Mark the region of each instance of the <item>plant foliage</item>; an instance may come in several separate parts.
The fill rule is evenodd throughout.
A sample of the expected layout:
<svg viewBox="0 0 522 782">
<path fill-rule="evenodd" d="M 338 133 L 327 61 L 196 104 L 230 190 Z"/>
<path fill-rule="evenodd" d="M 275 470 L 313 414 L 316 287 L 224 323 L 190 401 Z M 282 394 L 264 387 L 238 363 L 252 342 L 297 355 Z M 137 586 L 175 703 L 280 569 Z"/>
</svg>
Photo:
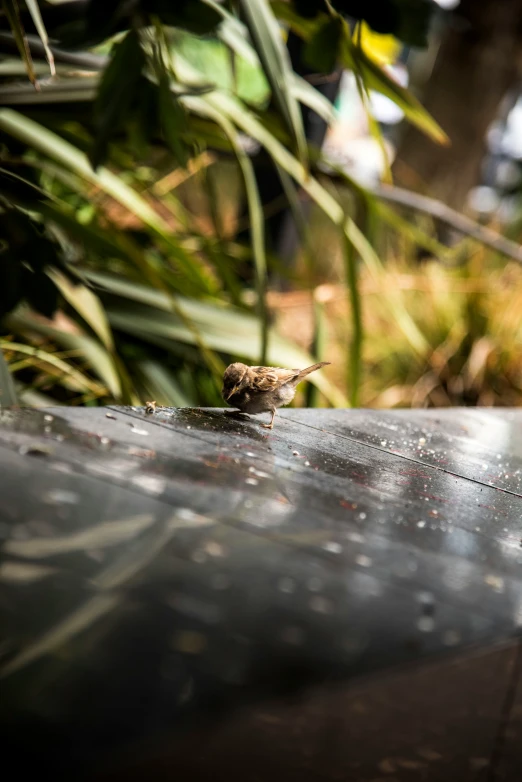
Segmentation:
<svg viewBox="0 0 522 782">
<path fill-rule="evenodd" d="M 264 214 L 254 168 L 256 148 L 273 160 L 298 219 L 303 193 L 331 220 L 332 229 L 342 240 L 347 276 L 351 342 L 347 392 L 352 404 L 359 400 L 363 327 L 358 279 L 360 263 L 375 277 L 382 268 L 375 250 L 321 173 L 319 152 L 307 146 L 300 105 L 309 106 L 329 123 L 335 115 L 331 106 L 316 89 L 293 72 L 282 34 L 282 25 L 303 39 L 308 62 L 323 73 L 340 66 L 353 69 L 366 89 L 378 90 L 396 102 L 410 120 L 439 143 L 447 141 L 443 132 L 409 91 L 404 90 L 353 40 L 353 22 L 366 21 L 375 31 L 392 34 L 413 46 L 425 43 L 430 4 L 421 0 L 329 2 L 249 0 L 225 3 L 209 0 L 134 2 L 95 0 L 54 4 L 4 0 L 0 26 L 0 220 L 0 310 L 5 336 L 1 346 L 23 400 L 36 392 L 61 403 L 137 402 L 152 395 L 160 404 L 219 404 L 220 373 L 230 359 L 289 365 L 311 363 L 315 356 L 275 331 L 267 303 L 268 277 L 282 268 L 265 246 Z M 251 245 L 238 242 L 237 212 L 215 185 L 220 181 L 236 181 L 247 200 Z M 421 353 L 427 343 L 398 295 L 383 298 L 383 307 Z M 320 374 L 311 376 L 324 401 L 335 406 L 346 404 L 347 394 Z M 197 56 L 202 50 L 225 54 L 226 82 Z M 238 76 L 248 71 L 264 89 L 248 94 L 248 86 L 238 89 Z M 189 195 L 192 184 L 208 204 L 205 214 L 190 208 Z M 0 371 L 4 404 L 14 396 L 2 361 Z M 370 195 L 353 186 L 357 199 L 371 199 Z M 229 171 L 229 180 L 219 180 L 224 167 Z"/>
</svg>

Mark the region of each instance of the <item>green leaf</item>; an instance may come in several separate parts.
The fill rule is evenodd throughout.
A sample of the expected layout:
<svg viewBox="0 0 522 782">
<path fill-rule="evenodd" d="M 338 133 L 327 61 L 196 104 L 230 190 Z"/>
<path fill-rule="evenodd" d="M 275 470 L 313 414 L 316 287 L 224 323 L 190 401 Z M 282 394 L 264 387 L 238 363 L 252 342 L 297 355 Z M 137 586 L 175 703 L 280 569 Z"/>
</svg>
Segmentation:
<svg viewBox="0 0 522 782">
<path fill-rule="evenodd" d="M 294 73 L 293 76 L 292 93 L 299 102 L 309 107 L 325 121 L 329 125 L 333 124 L 336 120 L 336 113 L 334 107 L 331 102 L 316 89 L 311 84 L 301 77 Z"/>
<path fill-rule="evenodd" d="M 296 11 L 291 3 L 286 0 L 273 0 L 271 3 L 272 10 L 277 19 L 289 26 L 294 32 L 307 41 L 317 28 L 318 21 L 317 18 L 317 8 L 312 15 L 313 18 L 307 18 Z M 322 10 L 325 10 L 324 0 L 321 0 Z M 324 12 L 319 18 L 319 24 L 325 15 Z"/>
<path fill-rule="evenodd" d="M 20 13 L 17 0 L 2 0 L 2 5 L 10 26 L 18 49 L 21 57 L 25 64 L 28 76 L 31 82 L 35 87 L 37 83 L 35 71 L 29 47 L 23 26 L 20 17 Z"/>
<path fill-rule="evenodd" d="M 353 332 L 352 339 L 352 348 L 350 353 L 348 386 L 351 390 L 350 397 L 351 407 L 357 407 L 359 402 L 359 392 L 361 381 L 361 368 L 363 333 L 361 306 L 361 299 L 359 291 L 357 259 L 354 244 L 348 238 L 348 231 L 344 237 L 344 257 L 346 269 L 346 275 L 352 315 Z"/>
<path fill-rule="evenodd" d="M 206 112 L 206 108 L 200 106 L 200 102 L 209 103 L 234 121 L 242 130 L 260 143 L 280 166 L 302 187 L 321 209 L 339 228 L 353 245 L 372 274 L 376 275 L 383 266 L 375 251 L 352 219 L 346 215 L 341 205 L 314 177 L 310 176 L 302 164 L 247 110 L 230 96 L 214 93 L 210 95 L 196 98 L 186 98 L 193 110 Z M 404 306 L 399 291 L 383 300 L 416 350 L 423 355 L 428 346 L 426 339 L 419 330 Z M 355 310 L 351 314 L 355 319 Z"/>
<path fill-rule="evenodd" d="M 95 170 L 106 160 L 109 141 L 115 131 L 121 128 L 128 118 L 130 110 L 136 94 L 146 60 L 137 31 L 131 29 L 122 41 L 114 45 L 110 62 L 103 73 L 99 86 L 94 108 L 97 130 L 94 144 L 89 157 Z"/>
<path fill-rule="evenodd" d="M 80 392 L 89 391 L 99 396 L 105 395 L 106 391 L 104 388 L 67 362 L 47 351 L 24 344 L 5 341 L 0 341 L 0 350 L 8 350 L 30 356 L 41 362 L 49 364 L 60 371 L 68 380 L 71 388 Z"/>
<path fill-rule="evenodd" d="M 73 350 L 78 352 L 91 368 L 94 373 L 103 381 L 110 391 L 115 400 L 119 400 L 121 396 L 121 382 L 112 358 L 99 342 L 83 334 L 67 332 L 45 323 L 28 311 L 20 309 L 5 318 L 5 322 L 8 328 L 15 333 L 28 334 L 35 333 L 51 339 L 68 350 Z"/>
<path fill-rule="evenodd" d="M 103 300 L 103 289 L 112 294 L 105 306 L 112 327 L 130 334 L 138 335 L 144 340 L 176 352 L 173 341 L 197 344 L 192 330 L 187 328 L 181 319 L 172 312 L 170 297 L 159 291 L 109 274 L 84 270 L 85 276 L 93 283 L 99 286 L 100 296 Z M 176 297 L 178 307 L 185 318 L 193 322 L 209 346 L 225 354 L 247 358 L 251 363 L 258 361 L 261 345 L 258 319 L 252 315 L 232 307 L 180 297 Z M 313 362 L 313 357 L 271 330 L 267 360 L 272 365 L 303 367 Z M 346 406 L 346 398 L 322 375 L 312 376 L 312 380 L 331 403 L 340 407 Z M 120 300 L 114 299 L 114 295 L 120 296 Z"/>
<path fill-rule="evenodd" d="M 239 138 L 234 126 L 227 118 L 207 104 L 208 116 L 221 126 L 229 138 L 236 154 L 243 177 L 247 199 L 252 240 L 252 248 L 256 269 L 256 278 L 259 314 L 261 329 L 261 347 L 259 359 L 259 365 L 265 365 L 268 348 L 268 311 L 266 301 L 267 275 L 264 228 L 264 216 L 253 165 L 240 143 Z"/>
<path fill-rule="evenodd" d="M 352 70 L 359 68 L 366 89 L 372 89 L 386 96 L 402 109 L 407 119 L 439 144 L 449 144 L 450 140 L 447 135 L 413 95 L 410 91 L 401 86 L 376 63 L 363 52 L 358 52 L 352 38 L 350 28 L 343 19 L 344 35 L 344 41 L 339 50 L 339 56 L 344 66 Z M 288 2 L 272 2 L 272 9 L 277 17 L 288 24 L 294 32 L 306 41 L 310 41 L 321 27 L 327 24 L 324 13 L 313 19 L 305 19 L 297 14 Z M 366 13 L 355 14 L 356 18 L 368 18 Z M 394 19 L 399 19 L 399 14 L 395 14 Z M 402 0 L 395 0 L 401 4 Z M 339 8 L 338 3 L 333 4 Z M 410 0 L 404 0 L 406 4 Z"/>
<path fill-rule="evenodd" d="M 301 112 L 297 101 L 291 90 L 292 78 L 292 70 L 288 52 L 282 38 L 282 32 L 267 0 L 240 0 L 240 2 L 246 25 L 252 38 L 274 97 L 293 141 L 296 155 L 304 165 L 307 160 L 307 147 Z"/>
<path fill-rule="evenodd" d="M 349 28 L 345 23 L 345 36 L 344 43 L 341 49 L 342 60 L 345 66 L 353 70 L 358 70 L 367 90 L 374 90 L 384 95 L 394 102 L 404 113 L 408 120 L 439 144 L 450 144 L 448 136 L 414 96 L 411 92 L 400 85 L 390 76 L 361 49 L 352 42 Z"/>
<path fill-rule="evenodd" d="M 124 235 L 113 226 L 108 230 L 103 230 L 91 224 L 83 224 L 77 221 L 75 211 L 60 203 L 40 204 L 38 212 L 47 220 L 61 227 L 89 253 L 93 252 L 102 257 L 107 261 L 116 258 L 126 261 L 132 260 L 139 265 L 144 262 L 144 255 L 138 245 L 133 242 L 128 233 Z"/>
<path fill-rule="evenodd" d="M 75 286 L 63 273 L 56 271 L 50 271 L 49 275 L 63 296 L 92 329 L 100 339 L 109 352 L 114 352 L 114 342 L 106 314 L 98 297 L 87 287 L 78 282 Z"/>
<path fill-rule="evenodd" d="M 327 320 L 325 316 L 325 308 L 323 303 L 314 291 L 314 300 L 313 304 L 314 314 L 314 330 L 312 346 L 313 355 L 316 362 L 322 361 L 326 354 L 329 340 L 328 335 Z M 319 407 L 319 393 L 317 387 L 310 383 L 307 383 L 305 391 L 305 400 L 306 407 Z"/>
<path fill-rule="evenodd" d="M 0 109 L 0 129 L 47 156 L 59 162 L 62 166 L 76 174 L 85 183 L 93 184 L 120 203 L 146 225 L 166 243 L 172 259 L 177 262 L 180 270 L 201 292 L 210 293 L 214 290 L 210 277 L 201 266 L 199 259 L 190 255 L 182 248 L 166 222 L 141 196 L 120 178 L 102 166 L 98 171 L 94 171 L 85 154 L 56 134 L 33 120 L 11 109 Z"/>
<path fill-rule="evenodd" d="M 97 172 L 93 171 L 85 154 L 53 132 L 31 119 L 11 109 L 0 109 L 0 129 L 42 153 L 57 161 L 75 173 L 86 182 L 94 184 L 128 209 L 152 229 L 165 237 L 169 235 L 169 227 L 144 199 L 117 176 L 103 167 Z"/>
<path fill-rule="evenodd" d="M 260 67 L 258 54 L 246 37 L 249 31 L 234 17 L 212 0 L 204 0 L 214 6 L 219 7 L 224 17 L 224 21 L 218 29 L 218 36 L 234 53 L 252 65 Z M 289 73 L 290 83 L 290 88 L 293 95 L 299 102 L 311 108 L 330 125 L 335 120 L 335 110 L 330 101 L 326 98 L 306 80 L 293 71 Z"/>
<path fill-rule="evenodd" d="M 3 354 L 2 348 L 0 346 L 0 409 L 4 407 L 11 407 L 19 405 L 13 381 L 9 369 L 8 365 Z M 6 344 L 9 348 L 9 343 Z"/>
<path fill-rule="evenodd" d="M 229 12 L 225 7 L 214 0 L 202 0 L 207 4 L 218 11 L 222 17 L 222 22 L 217 31 L 217 37 L 239 56 L 251 64 L 259 66 L 259 58 L 255 50 L 248 39 L 248 31 L 239 19 Z"/>
</svg>

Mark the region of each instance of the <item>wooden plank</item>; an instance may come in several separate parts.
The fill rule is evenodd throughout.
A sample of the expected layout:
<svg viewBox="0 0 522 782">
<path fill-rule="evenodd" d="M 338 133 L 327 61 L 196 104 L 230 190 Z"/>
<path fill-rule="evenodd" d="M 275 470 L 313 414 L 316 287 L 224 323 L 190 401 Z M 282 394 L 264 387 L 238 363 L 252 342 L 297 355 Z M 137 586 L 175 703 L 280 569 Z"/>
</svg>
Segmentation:
<svg viewBox="0 0 522 782">
<path fill-rule="evenodd" d="M 336 411 L 316 410 L 310 418 L 299 410 L 282 411 L 282 416 L 320 430 L 325 429 L 335 435 L 357 441 L 460 476 L 519 495 L 522 493 L 522 420 L 519 411 L 477 408 L 456 409 L 375 411 L 371 410 Z"/>
<path fill-rule="evenodd" d="M 139 409 L 64 409 L 0 413 L 0 677 L 0 724 L 19 755 L 28 736 L 55 771 L 60 747 L 68 749 L 64 761 L 77 762 L 87 751 L 96 762 L 107 745 L 112 751 L 163 730 L 177 730 L 195 715 L 208 714 L 209 705 L 231 708 L 290 690 L 300 692 L 326 681 L 356 681 L 424 661 L 461 659 L 471 648 L 492 651 L 501 642 L 518 637 L 522 623 L 522 501 L 516 485 L 520 415 L 505 411 L 490 423 L 496 433 L 501 465 L 510 464 L 509 489 L 491 467 L 492 486 L 470 467 L 478 457 L 496 465 L 481 418 L 456 438 L 450 432 L 464 414 L 445 415 L 440 433 L 424 411 L 406 417 L 361 411 L 285 411 L 272 433 L 259 428 L 258 422 L 227 417 L 220 411 L 161 409 L 151 417 Z M 400 424 L 407 444 L 402 451 L 375 439 Z M 418 433 L 436 443 L 433 454 L 418 453 L 411 443 Z M 452 470 L 436 462 L 445 447 Z M 506 689 L 505 677 L 498 677 L 499 693 Z"/>
<path fill-rule="evenodd" d="M 490 766 L 490 780 L 515 780 L 522 767 L 522 748 L 520 740 L 522 728 L 522 643 L 519 639 L 515 652 L 503 701 L 502 708 L 497 728 Z"/>
<path fill-rule="evenodd" d="M 168 782 L 174 775 L 200 782 L 204 780 L 258 782 L 272 778 L 300 782 L 355 780 L 359 782 L 433 782 L 474 782 L 491 779 L 516 782 L 520 779 L 520 736 L 511 724 L 509 754 L 503 753 L 500 764 L 496 751 L 508 684 L 516 667 L 517 645 L 513 644 L 481 654 L 374 677 L 357 684 L 313 689 L 295 698 L 271 700 L 239 711 L 222 720 L 194 726 L 181 736 L 159 737 L 152 745 L 138 746 L 130 759 L 124 757 L 107 772 L 95 777 L 98 782 L 137 782 L 151 775 L 156 782 Z"/>
</svg>

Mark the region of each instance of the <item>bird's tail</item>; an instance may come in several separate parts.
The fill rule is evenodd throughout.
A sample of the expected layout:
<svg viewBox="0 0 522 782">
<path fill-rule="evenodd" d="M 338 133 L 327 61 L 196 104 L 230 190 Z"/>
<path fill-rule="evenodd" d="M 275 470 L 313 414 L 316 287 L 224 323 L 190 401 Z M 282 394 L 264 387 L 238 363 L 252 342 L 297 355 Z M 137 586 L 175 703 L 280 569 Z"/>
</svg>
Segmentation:
<svg viewBox="0 0 522 782">
<path fill-rule="evenodd" d="M 330 364 L 332 362 L 320 362 L 302 370 L 299 374 L 297 378 L 297 382 L 299 382 L 305 378 L 309 374 L 325 366 Z"/>
</svg>

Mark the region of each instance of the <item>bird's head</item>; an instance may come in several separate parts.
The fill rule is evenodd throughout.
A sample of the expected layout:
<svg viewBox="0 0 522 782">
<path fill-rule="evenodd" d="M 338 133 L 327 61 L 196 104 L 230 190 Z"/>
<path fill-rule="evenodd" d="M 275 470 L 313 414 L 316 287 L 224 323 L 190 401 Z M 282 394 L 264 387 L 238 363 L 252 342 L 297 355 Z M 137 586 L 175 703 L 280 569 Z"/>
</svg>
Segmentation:
<svg viewBox="0 0 522 782">
<path fill-rule="evenodd" d="M 237 362 L 228 366 L 224 373 L 223 381 L 222 395 L 226 402 L 233 396 L 241 390 L 246 383 L 249 369 L 247 365 Z"/>
</svg>

